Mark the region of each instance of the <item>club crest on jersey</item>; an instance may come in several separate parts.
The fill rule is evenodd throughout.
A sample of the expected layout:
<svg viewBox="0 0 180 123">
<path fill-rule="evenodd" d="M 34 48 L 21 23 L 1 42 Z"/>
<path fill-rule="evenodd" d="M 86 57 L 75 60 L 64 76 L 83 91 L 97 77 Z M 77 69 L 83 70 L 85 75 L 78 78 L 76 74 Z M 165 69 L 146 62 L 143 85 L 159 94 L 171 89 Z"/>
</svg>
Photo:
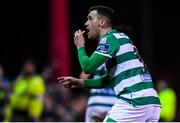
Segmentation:
<svg viewBox="0 0 180 123">
<path fill-rule="evenodd" d="M 96 51 L 103 53 L 108 53 L 109 49 L 110 45 L 109 47 L 109 44 L 99 44 Z"/>
<path fill-rule="evenodd" d="M 102 38 L 100 41 L 100 43 L 106 43 L 107 38 Z"/>
</svg>

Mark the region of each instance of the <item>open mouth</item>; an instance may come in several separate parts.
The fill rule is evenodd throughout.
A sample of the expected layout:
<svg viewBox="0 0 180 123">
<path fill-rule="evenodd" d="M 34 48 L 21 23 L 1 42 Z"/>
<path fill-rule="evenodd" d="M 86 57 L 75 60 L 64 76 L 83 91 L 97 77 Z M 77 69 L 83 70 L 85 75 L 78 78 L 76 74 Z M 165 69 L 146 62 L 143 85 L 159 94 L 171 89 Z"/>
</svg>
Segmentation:
<svg viewBox="0 0 180 123">
<path fill-rule="evenodd" d="M 89 29 L 87 28 L 84 29 L 86 30 L 84 31 L 89 32 Z"/>
<path fill-rule="evenodd" d="M 87 28 L 86 27 L 84 31 L 87 33 L 85 34 L 89 34 L 89 29 Z"/>
</svg>

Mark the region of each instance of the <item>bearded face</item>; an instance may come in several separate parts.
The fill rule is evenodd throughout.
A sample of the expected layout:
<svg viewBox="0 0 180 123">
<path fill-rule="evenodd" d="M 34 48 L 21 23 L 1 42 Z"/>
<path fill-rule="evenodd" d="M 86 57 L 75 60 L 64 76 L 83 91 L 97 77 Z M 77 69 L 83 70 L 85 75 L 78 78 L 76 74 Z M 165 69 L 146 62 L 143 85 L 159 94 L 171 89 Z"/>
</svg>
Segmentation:
<svg viewBox="0 0 180 123">
<path fill-rule="evenodd" d="M 88 29 L 87 36 L 88 34 L 88 39 L 95 39 L 99 38 L 100 34 L 99 27 L 100 29 L 100 20 L 98 16 L 97 10 L 94 10 L 92 11 L 88 14 L 86 23 L 85 24 L 87 31 Z"/>
</svg>

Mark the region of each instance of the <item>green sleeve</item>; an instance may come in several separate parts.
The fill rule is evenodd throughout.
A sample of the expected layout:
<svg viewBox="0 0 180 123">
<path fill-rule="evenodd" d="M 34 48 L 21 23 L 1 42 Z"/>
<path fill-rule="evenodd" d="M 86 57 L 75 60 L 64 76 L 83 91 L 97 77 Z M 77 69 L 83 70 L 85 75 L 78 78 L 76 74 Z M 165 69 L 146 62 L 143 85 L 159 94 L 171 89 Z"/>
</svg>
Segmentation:
<svg viewBox="0 0 180 123">
<path fill-rule="evenodd" d="M 84 82 L 84 87 L 87 88 L 101 88 L 108 87 L 112 87 L 112 83 L 110 79 L 109 74 L 106 73 L 106 74 L 96 79 L 85 79 Z"/>
<path fill-rule="evenodd" d="M 82 70 L 86 73 L 91 73 L 95 71 L 98 67 L 104 63 L 105 63 L 108 58 L 108 57 L 102 55 L 96 54 L 98 53 L 94 53 L 90 56 L 92 57 L 88 57 L 86 54 L 85 49 L 86 48 L 82 47 L 78 49 L 78 56 L 79 60 Z"/>
</svg>

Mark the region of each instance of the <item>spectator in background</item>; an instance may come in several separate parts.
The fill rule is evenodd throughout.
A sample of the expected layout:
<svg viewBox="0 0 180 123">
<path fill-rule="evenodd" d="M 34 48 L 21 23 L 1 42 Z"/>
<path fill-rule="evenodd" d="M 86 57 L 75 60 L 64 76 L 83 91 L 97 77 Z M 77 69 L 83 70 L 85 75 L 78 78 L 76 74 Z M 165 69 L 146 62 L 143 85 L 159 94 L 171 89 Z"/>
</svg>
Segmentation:
<svg viewBox="0 0 180 123">
<path fill-rule="evenodd" d="M 168 122 L 172 122 L 174 121 L 176 116 L 177 100 L 176 93 L 173 88 L 170 87 L 166 81 L 167 80 L 158 80 L 157 85 L 158 92 L 159 96 L 162 106 L 162 108 L 160 114 L 160 121 Z"/>
<path fill-rule="evenodd" d="M 5 118 L 4 121 L 22 121 L 26 122 L 39 121 L 39 118 L 42 112 L 43 106 L 43 97 L 45 92 L 45 88 L 44 81 L 42 77 L 36 73 L 36 67 L 35 63 L 31 60 L 27 60 L 24 64 L 22 69 L 22 73 L 18 76 L 16 80 L 13 88 L 13 92 L 9 100 L 9 104 L 7 105 Z"/>
<path fill-rule="evenodd" d="M 46 93 L 44 97 L 44 106 L 43 111 L 41 117 L 41 122 L 70 122 L 77 121 L 79 122 L 84 121 L 84 114 L 86 107 L 87 97 L 87 93 L 83 93 L 79 94 L 76 93 L 76 90 L 66 89 L 61 86 L 57 86 L 55 82 L 54 84 L 52 77 L 51 78 L 52 72 L 51 67 L 47 66 L 42 69 L 42 73 L 41 74 L 46 82 Z M 79 93 L 79 90 L 78 91 Z"/>
<path fill-rule="evenodd" d="M 85 122 L 102 122 L 106 115 L 113 105 L 117 99 L 117 98 L 113 89 L 114 88 L 104 88 L 100 89 L 90 89 L 90 95 L 88 100 L 86 112 L 85 117 Z M 87 79 L 91 77 L 89 76 L 94 76 L 91 78 L 97 78 L 106 73 L 106 68 L 104 63 L 103 65 L 98 68 L 93 74 L 86 74 L 83 72 L 81 73 L 79 78 L 82 79 Z"/>
<path fill-rule="evenodd" d="M 42 71 L 41 74 L 41 75 L 45 81 L 46 85 L 52 84 L 53 80 L 52 82 L 52 76 L 53 72 L 52 74 L 52 68 L 49 66 L 45 66 Z"/>
<path fill-rule="evenodd" d="M 9 81 L 4 75 L 4 69 L 2 65 L 0 65 L 0 122 L 4 121 L 3 120 L 4 114 L 4 107 L 7 102 L 7 94 L 8 96 L 7 90 L 7 86 L 9 82 Z"/>
<path fill-rule="evenodd" d="M 44 100 L 44 106 L 43 111 L 41 117 L 41 122 L 54 122 L 58 121 L 58 115 L 56 113 L 57 105 L 54 99 L 53 98 L 53 94 L 52 96 L 50 92 L 48 92 L 48 89 L 46 89 L 46 92 Z"/>
</svg>

